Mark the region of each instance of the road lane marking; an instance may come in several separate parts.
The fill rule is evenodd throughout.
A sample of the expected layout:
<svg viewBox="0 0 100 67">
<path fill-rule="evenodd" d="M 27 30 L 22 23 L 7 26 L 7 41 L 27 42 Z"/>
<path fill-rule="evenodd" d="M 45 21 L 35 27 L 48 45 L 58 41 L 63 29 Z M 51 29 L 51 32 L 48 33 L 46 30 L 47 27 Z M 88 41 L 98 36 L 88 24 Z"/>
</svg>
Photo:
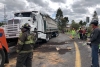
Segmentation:
<svg viewBox="0 0 100 67">
<path fill-rule="evenodd" d="M 80 52 L 78 46 L 76 42 L 74 42 L 75 47 L 76 51 L 76 56 L 75 63 L 75 67 L 81 67 L 81 61 Z"/>
</svg>

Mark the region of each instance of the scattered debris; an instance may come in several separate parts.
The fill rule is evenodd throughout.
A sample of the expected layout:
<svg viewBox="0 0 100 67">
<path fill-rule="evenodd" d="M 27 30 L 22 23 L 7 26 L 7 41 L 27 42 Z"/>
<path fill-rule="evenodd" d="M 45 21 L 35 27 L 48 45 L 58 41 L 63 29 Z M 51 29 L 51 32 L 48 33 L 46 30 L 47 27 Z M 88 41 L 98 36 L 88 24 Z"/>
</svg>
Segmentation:
<svg viewBox="0 0 100 67">
<path fill-rule="evenodd" d="M 71 50 L 73 48 L 71 47 L 67 47 L 67 50 Z"/>
<path fill-rule="evenodd" d="M 82 43 L 84 42 L 80 42 L 78 43 Z"/>
<path fill-rule="evenodd" d="M 65 42 L 65 44 L 68 44 L 70 42 Z"/>
<path fill-rule="evenodd" d="M 57 51 L 61 49 L 57 47 L 56 48 Z"/>
<path fill-rule="evenodd" d="M 83 43 L 83 46 L 87 45 L 87 43 Z"/>
</svg>

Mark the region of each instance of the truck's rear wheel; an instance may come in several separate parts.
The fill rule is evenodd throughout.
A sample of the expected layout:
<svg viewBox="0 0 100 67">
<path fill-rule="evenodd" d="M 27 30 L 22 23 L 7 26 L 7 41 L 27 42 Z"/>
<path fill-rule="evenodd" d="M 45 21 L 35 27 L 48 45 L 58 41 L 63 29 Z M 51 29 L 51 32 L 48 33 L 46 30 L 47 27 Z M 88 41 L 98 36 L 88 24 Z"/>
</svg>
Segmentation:
<svg viewBox="0 0 100 67">
<path fill-rule="evenodd" d="M 52 35 L 54 36 L 52 37 L 57 37 L 59 35 L 58 32 L 54 32 Z"/>
<path fill-rule="evenodd" d="M 58 34 L 60 33 L 56 32 L 56 37 L 60 35 Z"/>
<path fill-rule="evenodd" d="M 5 54 L 3 50 L 0 50 L 0 67 L 4 67 L 5 59 Z"/>
</svg>

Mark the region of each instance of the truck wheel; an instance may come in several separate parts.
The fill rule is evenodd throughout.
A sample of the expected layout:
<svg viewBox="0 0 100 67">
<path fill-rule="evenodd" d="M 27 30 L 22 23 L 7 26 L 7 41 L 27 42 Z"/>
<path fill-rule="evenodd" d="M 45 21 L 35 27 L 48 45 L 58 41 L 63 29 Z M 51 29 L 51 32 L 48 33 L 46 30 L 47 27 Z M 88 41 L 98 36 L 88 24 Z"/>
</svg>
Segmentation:
<svg viewBox="0 0 100 67">
<path fill-rule="evenodd" d="M 38 39 L 38 33 L 36 28 L 34 29 L 35 33 L 35 43 L 37 43 Z"/>
<path fill-rule="evenodd" d="M 46 36 L 46 41 L 47 43 L 50 39 L 48 33 Z"/>
<path fill-rule="evenodd" d="M 53 32 L 53 37 L 57 37 L 59 35 L 56 31 L 54 34 Z"/>
<path fill-rule="evenodd" d="M 57 31 L 56 36 L 56 37 L 60 35 L 59 34 Z"/>
<path fill-rule="evenodd" d="M 4 67 L 5 59 L 5 54 L 3 50 L 0 50 L 0 67 Z"/>
<path fill-rule="evenodd" d="M 34 39 L 35 41 L 35 45 L 37 43 L 38 39 L 38 35 L 39 34 L 35 33 Z"/>
</svg>

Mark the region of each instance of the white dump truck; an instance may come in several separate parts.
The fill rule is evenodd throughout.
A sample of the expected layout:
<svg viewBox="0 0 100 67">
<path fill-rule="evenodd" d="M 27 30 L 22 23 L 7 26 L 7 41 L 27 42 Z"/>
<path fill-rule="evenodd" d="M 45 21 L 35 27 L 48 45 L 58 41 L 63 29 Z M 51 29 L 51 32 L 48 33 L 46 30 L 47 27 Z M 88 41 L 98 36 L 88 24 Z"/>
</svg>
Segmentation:
<svg viewBox="0 0 100 67">
<path fill-rule="evenodd" d="M 14 18 L 8 20 L 7 24 L 2 26 L 1 28 L 0 26 L 0 67 L 4 65 L 4 62 L 8 63 L 9 61 L 9 59 L 10 53 L 15 52 L 16 45 L 19 37 L 19 35 L 21 32 L 20 28 L 26 23 L 29 23 L 31 26 L 31 33 L 35 33 L 35 42 L 37 42 L 39 38 L 40 39 L 47 41 L 45 42 L 49 41 L 49 39 L 53 36 L 58 36 L 58 33 L 57 22 L 53 19 L 47 15 L 45 14 L 43 14 L 37 11 L 24 11 L 22 12 L 18 12 L 14 13 Z"/>
<path fill-rule="evenodd" d="M 38 11 L 22 11 L 20 12 L 15 12 L 14 14 L 14 18 L 8 20 L 7 24 L 2 26 L 2 27 L 4 30 L 8 43 L 11 41 L 11 42 L 16 41 L 17 43 L 17 40 L 21 31 L 20 29 L 23 24 L 28 23 L 31 25 L 31 34 L 33 32 L 34 34 L 34 31 L 36 35 L 35 36 L 35 41 L 39 40 L 37 39 L 42 39 L 46 41 L 50 41 L 48 40 L 53 36 L 58 36 L 58 31 L 57 22 L 48 15 L 47 14 L 43 14 Z"/>
</svg>

